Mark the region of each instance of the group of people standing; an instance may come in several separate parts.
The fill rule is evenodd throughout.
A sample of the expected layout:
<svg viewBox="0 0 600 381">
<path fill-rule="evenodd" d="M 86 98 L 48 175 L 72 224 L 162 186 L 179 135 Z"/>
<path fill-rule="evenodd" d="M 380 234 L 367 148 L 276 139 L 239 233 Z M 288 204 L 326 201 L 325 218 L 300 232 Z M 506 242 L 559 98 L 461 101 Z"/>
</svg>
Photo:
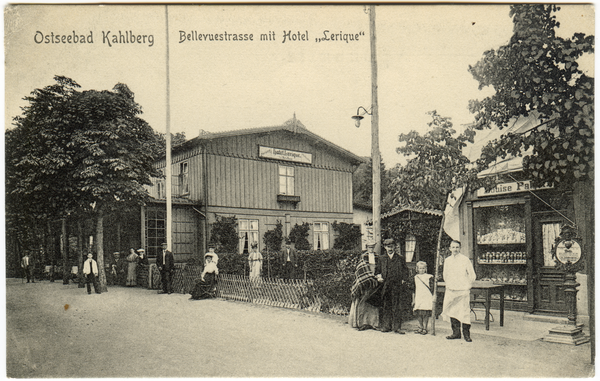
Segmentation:
<svg viewBox="0 0 600 381">
<path fill-rule="evenodd" d="M 386 239 L 383 243 L 386 252 L 378 257 L 374 252 L 375 242 L 371 241 L 367 242 L 367 251 L 362 253 L 355 272 L 355 280 L 351 289 L 352 301 L 349 318 L 350 326 L 359 330 L 376 329 L 382 332 L 394 332 L 405 335 L 402 325 L 403 304 L 408 302 L 404 296 L 408 293 L 412 294 L 411 306 L 420 326 L 414 332 L 426 336 L 429 319 L 432 315 L 433 303 L 434 276 L 427 273 L 427 264 L 422 261 L 417 262 L 415 275 L 411 280 L 404 256 L 396 252 L 396 246 L 393 239 Z M 465 255 L 461 254 L 461 243 L 455 240 L 450 245 L 451 256 L 444 261 L 443 277 L 446 284 L 444 298 L 442 316 L 444 320 L 450 321 L 453 333 L 447 339 L 460 339 L 462 326 L 462 336 L 468 342 L 472 341 L 470 334 L 470 290 L 476 277 L 472 263 Z"/>
</svg>

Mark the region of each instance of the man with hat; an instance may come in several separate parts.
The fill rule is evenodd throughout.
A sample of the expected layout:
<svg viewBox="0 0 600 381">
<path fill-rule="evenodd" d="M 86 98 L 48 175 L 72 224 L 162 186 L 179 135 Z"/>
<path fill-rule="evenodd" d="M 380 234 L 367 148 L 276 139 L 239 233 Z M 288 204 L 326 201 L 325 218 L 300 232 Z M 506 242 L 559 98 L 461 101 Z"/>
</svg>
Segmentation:
<svg viewBox="0 0 600 381">
<path fill-rule="evenodd" d="M 167 250 L 167 243 L 163 241 L 162 245 L 162 249 L 158 251 L 156 262 L 157 266 L 160 271 L 163 291 L 162 293 L 172 294 L 172 274 L 175 268 L 173 255 L 171 251 Z"/>
<path fill-rule="evenodd" d="M 405 259 L 403 256 L 395 252 L 395 241 L 391 238 L 384 241 L 384 247 L 387 253 L 380 256 L 377 264 L 375 273 L 378 281 L 382 284 L 382 306 L 380 310 L 380 328 L 382 332 L 388 332 L 393 331 L 400 334 L 406 333 L 401 328 L 401 324 L 402 302 L 401 298 L 403 289 L 408 283 L 409 274 Z"/>
</svg>

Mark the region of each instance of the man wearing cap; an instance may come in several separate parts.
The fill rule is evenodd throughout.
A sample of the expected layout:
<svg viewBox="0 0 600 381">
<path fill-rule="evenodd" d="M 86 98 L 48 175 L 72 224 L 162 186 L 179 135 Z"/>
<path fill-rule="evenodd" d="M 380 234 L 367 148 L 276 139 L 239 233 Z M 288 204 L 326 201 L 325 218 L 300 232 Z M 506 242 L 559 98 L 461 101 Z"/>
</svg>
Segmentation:
<svg viewBox="0 0 600 381">
<path fill-rule="evenodd" d="M 167 250 L 167 243 L 163 241 L 162 245 L 162 249 L 158 251 L 156 263 L 161 275 L 161 279 L 162 283 L 163 293 L 172 294 L 172 274 L 175 268 L 174 263 L 174 259 L 173 255 L 171 251 Z"/>
<path fill-rule="evenodd" d="M 400 334 L 406 333 L 401 328 L 402 300 L 401 302 L 402 289 L 408 281 L 409 275 L 405 260 L 403 256 L 395 252 L 395 244 L 393 239 L 385 239 L 384 244 L 386 254 L 381 255 L 377 264 L 375 273 L 378 280 L 382 285 L 382 306 L 380 310 L 380 328 L 382 332 L 388 332 L 393 331 Z"/>
</svg>

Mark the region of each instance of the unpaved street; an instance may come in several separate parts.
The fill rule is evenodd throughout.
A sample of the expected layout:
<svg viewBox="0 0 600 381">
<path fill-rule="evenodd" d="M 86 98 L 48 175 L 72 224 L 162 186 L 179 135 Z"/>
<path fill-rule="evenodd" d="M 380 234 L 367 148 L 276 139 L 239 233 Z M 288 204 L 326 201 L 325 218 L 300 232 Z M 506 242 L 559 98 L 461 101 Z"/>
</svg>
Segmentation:
<svg viewBox="0 0 600 381">
<path fill-rule="evenodd" d="M 348 327 L 343 318 L 223 300 L 193 301 L 183 294 L 159 295 L 154 291 L 138 288 L 111 287 L 107 293 L 89 295 L 77 286 L 46 282 L 23 285 L 19 279 L 7 279 L 7 376 L 20 378 L 71 377 L 591 377 L 594 368 L 589 364 L 589 344 L 573 347 L 549 343 L 501 338 L 473 334 L 474 342 L 449 341 L 444 338 L 448 333 L 447 323 L 439 322 L 436 336 L 415 335 L 410 331 L 405 335 L 372 331 L 359 332 Z"/>
</svg>

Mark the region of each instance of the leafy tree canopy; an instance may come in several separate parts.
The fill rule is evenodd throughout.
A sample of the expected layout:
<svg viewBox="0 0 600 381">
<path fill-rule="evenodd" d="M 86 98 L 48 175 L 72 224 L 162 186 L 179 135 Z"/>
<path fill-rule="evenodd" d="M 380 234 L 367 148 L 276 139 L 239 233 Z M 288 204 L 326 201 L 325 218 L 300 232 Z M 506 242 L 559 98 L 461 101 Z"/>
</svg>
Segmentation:
<svg viewBox="0 0 600 381">
<path fill-rule="evenodd" d="M 474 181 L 475 175 L 474 171 L 469 169 L 469 159 L 462 154 L 462 148 L 466 146 L 466 142 L 473 142 L 475 131 L 469 128 L 457 137 L 450 118 L 441 116 L 435 111 L 430 111 L 432 121 L 428 123 L 429 131 L 422 135 L 413 130 L 406 134 L 401 134 L 398 139 L 402 144 L 396 151 L 408 158 L 406 165 L 402 166 L 398 164 L 394 169 L 394 175 L 391 185 L 391 208 L 405 206 L 443 210 L 446 202 L 446 197 L 448 193 L 470 181 Z"/>
<path fill-rule="evenodd" d="M 508 44 L 485 52 L 483 58 L 468 70 L 480 82 L 480 87 L 493 86 L 495 94 L 480 101 L 471 101 L 470 109 L 475 115 L 477 129 L 496 126 L 501 129 L 507 127 L 515 118 L 528 116 L 532 113 L 541 120 L 541 124 L 528 132 L 519 134 L 509 133 L 484 147 L 479 164 L 486 167 L 496 159 L 510 156 L 523 156 L 524 173 L 533 180 L 533 186 L 562 184 L 570 184 L 575 181 L 593 179 L 594 163 L 594 86 L 593 79 L 580 70 L 577 60 L 584 54 L 594 52 L 594 37 L 576 33 L 570 38 L 557 37 L 556 31 L 560 26 L 555 14 L 560 8 L 555 5 L 533 4 L 511 5 L 510 15 L 514 22 L 513 34 Z"/>
</svg>

